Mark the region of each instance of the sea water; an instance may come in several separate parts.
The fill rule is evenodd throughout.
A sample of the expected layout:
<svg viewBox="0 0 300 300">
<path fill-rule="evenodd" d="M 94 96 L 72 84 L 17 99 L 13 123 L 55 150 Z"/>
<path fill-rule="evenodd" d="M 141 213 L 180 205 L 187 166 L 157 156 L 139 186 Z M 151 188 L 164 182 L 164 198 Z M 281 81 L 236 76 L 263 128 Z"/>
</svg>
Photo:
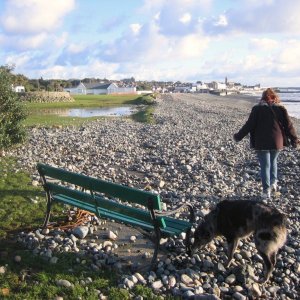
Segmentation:
<svg viewBox="0 0 300 300">
<path fill-rule="evenodd" d="M 290 116 L 300 119 L 300 88 L 281 88 L 279 93 L 278 94 L 280 98 L 282 103 L 286 108 Z"/>
<path fill-rule="evenodd" d="M 290 116 L 300 119 L 300 87 L 294 87 L 292 88 L 278 88 L 279 92 L 277 90 L 277 93 L 281 101 L 281 102 L 286 108 Z M 258 100 L 258 102 L 261 97 L 262 92 L 257 92 L 253 93 L 246 94 L 254 97 Z"/>
</svg>

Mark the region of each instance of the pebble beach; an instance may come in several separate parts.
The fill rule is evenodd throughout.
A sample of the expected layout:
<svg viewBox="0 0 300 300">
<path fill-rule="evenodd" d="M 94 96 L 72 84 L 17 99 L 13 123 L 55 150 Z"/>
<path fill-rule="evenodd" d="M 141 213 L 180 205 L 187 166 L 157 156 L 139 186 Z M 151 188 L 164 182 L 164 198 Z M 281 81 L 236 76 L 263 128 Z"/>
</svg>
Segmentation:
<svg viewBox="0 0 300 300">
<path fill-rule="evenodd" d="M 256 103 L 251 98 L 235 96 L 220 97 L 208 94 L 165 94 L 159 96 L 155 105 L 154 124 L 137 123 L 125 118 L 108 118 L 86 123 L 80 127 L 54 128 L 31 128 L 28 143 L 8 153 L 16 158 L 21 167 L 31 173 L 33 185 L 38 185 L 39 178 L 36 169 L 37 161 L 87 175 L 158 193 L 166 204 L 166 209 L 170 210 L 185 202 L 191 203 L 195 207 L 197 223 L 217 203 L 224 199 L 260 199 L 261 189 L 259 174 L 259 166 L 254 151 L 250 150 L 249 137 L 238 143 L 233 141 L 233 134 L 238 131 L 248 118 L 251 108 Z M 86 239 L 86 233 L 60 232 L 60 239 L 50 230 L 43 232 L 39 230 L 28 233 L 21 233 L 16 239 L 37 254 L 48 256 L 49 261 L 56 263 L 56 253 L 66 251 L 78 253 L 78 260 L 82 259 L 82 255 L 91 257 L 92 262 L 89 267 L 96 269 L 108 266 L 121 272 L 119 286 L 130 290 L 137 284 L 143 284 L 152 288 L 154 292 L 163 296 L 171 295 L 186 299 L 299 299 L 300 293 L 300 188 L 299 182 L 300 170 L 300 150 L 290 148 L 282 151 L 278 159 L 279 191 L 267 201 L 288 216 L 288 239 L 286 245 L 279 252 L 275 269 L 269 282 L 263 285 L 256 283 L 262 275 L 263 263 L 251 239 L 241 241 L 235 254 L 233 265 L 227 270 L 224 266 L 226 259 L 226 242 L 219 237 L 192 257 L 178 251 L 165 251 L 154 272 L 138 271 L 140 266 L 134 265 L 129 269 L 123 270 L 113 250 L 118 247 L 118 237 L 111 238 L 108 244 L 96 239 Z M 80 228 L 90 236 L 101 224 L 101 220 L 92 220 Z M 184 235 L 164 242 L 166 247 L 172 249 L 183 241 Z M 299 136 L 300 136 L 300 119 L 292 119 Z M 72 284 L 66 281 L 56 283 L 62 285 Z M 99 290 L 99 299 L 106 298 Z M 183 212 L 179 217 L 185 218 L 187 213 Z"/>
</svg>

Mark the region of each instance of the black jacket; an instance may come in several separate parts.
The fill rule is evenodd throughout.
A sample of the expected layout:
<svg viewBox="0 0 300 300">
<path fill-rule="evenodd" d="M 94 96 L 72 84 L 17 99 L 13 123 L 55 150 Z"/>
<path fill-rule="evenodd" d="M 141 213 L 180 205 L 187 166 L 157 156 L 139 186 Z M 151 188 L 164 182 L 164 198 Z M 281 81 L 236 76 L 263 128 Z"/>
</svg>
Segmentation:
<svg viewBox="0 0 300 300">
<path fill-rule="evenodd" d="M 240 130 L 240 131 L 233 136 L 238 141 L 242 140 L 250 132 L 250 142 L 251 148 L 254 148 L 256 150 L 281 150 L 284 146 L 283 135 L 282 130 L 279 125 L 275 118 L 273 113 L 269 105 L 265 102 L 261 101 L 261 102 L 253 107 L 248 119 L 244 126 Z M 272 104 L 272 108 L 277 117 L 277 119 L 282 125 L 287 136 L 289 136 L 291 141 L 292 146 L 296 146 L 297 142 L 297 137 L 295 129 L 292 123 L 287 111 L 284 106 L 276 104 Z"/>
</svg>

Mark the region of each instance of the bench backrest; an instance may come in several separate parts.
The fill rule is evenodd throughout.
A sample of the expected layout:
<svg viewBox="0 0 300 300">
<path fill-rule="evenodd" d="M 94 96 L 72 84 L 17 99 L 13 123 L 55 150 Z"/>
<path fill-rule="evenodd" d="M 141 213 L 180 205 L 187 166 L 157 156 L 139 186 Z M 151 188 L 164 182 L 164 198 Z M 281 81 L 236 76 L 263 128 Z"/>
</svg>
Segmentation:
<svg viewBox="0 0 300 300">
<path fill-rule="evenodd" d="M 38 163 L 37 166 L 38 172 L 43 176 L 48 177 L 72 184 L 73 184 L 86 190 L 105 194 L 107 197 L 116 198 L 122 201 L 139 204 L 143 206 L 148 208 L 150 203 L 153 209 L 157 210 L 161 210 L 161 201 L 159 195 L 149 192 L 114 183 L 95 178 L 80 174 L 75 173 L 62 169 L 54 167 L 44 164 Z"/>
</svg>

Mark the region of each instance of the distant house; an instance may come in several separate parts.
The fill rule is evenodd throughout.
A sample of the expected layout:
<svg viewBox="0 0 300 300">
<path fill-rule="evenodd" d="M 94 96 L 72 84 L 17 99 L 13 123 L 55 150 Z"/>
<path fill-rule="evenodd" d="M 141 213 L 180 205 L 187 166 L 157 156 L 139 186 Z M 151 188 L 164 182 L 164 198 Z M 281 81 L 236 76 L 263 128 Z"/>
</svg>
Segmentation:
<svg viewBox="0 0 300 300">
<path fill-rule="evenodd" d="M 226 84 L 224 83 L 222 83 L 214 81 L 211 83 L 212 88 L 215 90 L 225 90 L 226 88 Z"/>
<path fill-rule="evenodd" d="M 25 87 L 23 86 L 12 86 L 13 91 L 19 93 L 25 92 Z"/>
<path fill-rule="evenodd" d="M 80 95 L 80 94 L 85 95 L 92 94 L 90 95 L 111 94 L 135 94 L 136 92 L 136 88 L 134 87 L 119 87 L 114 83 L 103 84 L 99 83 L 94 84 L 96 83 L 91 84 L 83 83 L 81 82 L 77 87 L 73 88 L 66 88 L 63 90 L 70 93 L 71 94 L 76 95 Z"/>
<path fill-rule="evenodd" d="M 191 87 L 188 85 L 177 85 L 179 86 L 175 86 L 174 91 L 176 93 L 181 93 L 190 92 Z"/>
</svg>

